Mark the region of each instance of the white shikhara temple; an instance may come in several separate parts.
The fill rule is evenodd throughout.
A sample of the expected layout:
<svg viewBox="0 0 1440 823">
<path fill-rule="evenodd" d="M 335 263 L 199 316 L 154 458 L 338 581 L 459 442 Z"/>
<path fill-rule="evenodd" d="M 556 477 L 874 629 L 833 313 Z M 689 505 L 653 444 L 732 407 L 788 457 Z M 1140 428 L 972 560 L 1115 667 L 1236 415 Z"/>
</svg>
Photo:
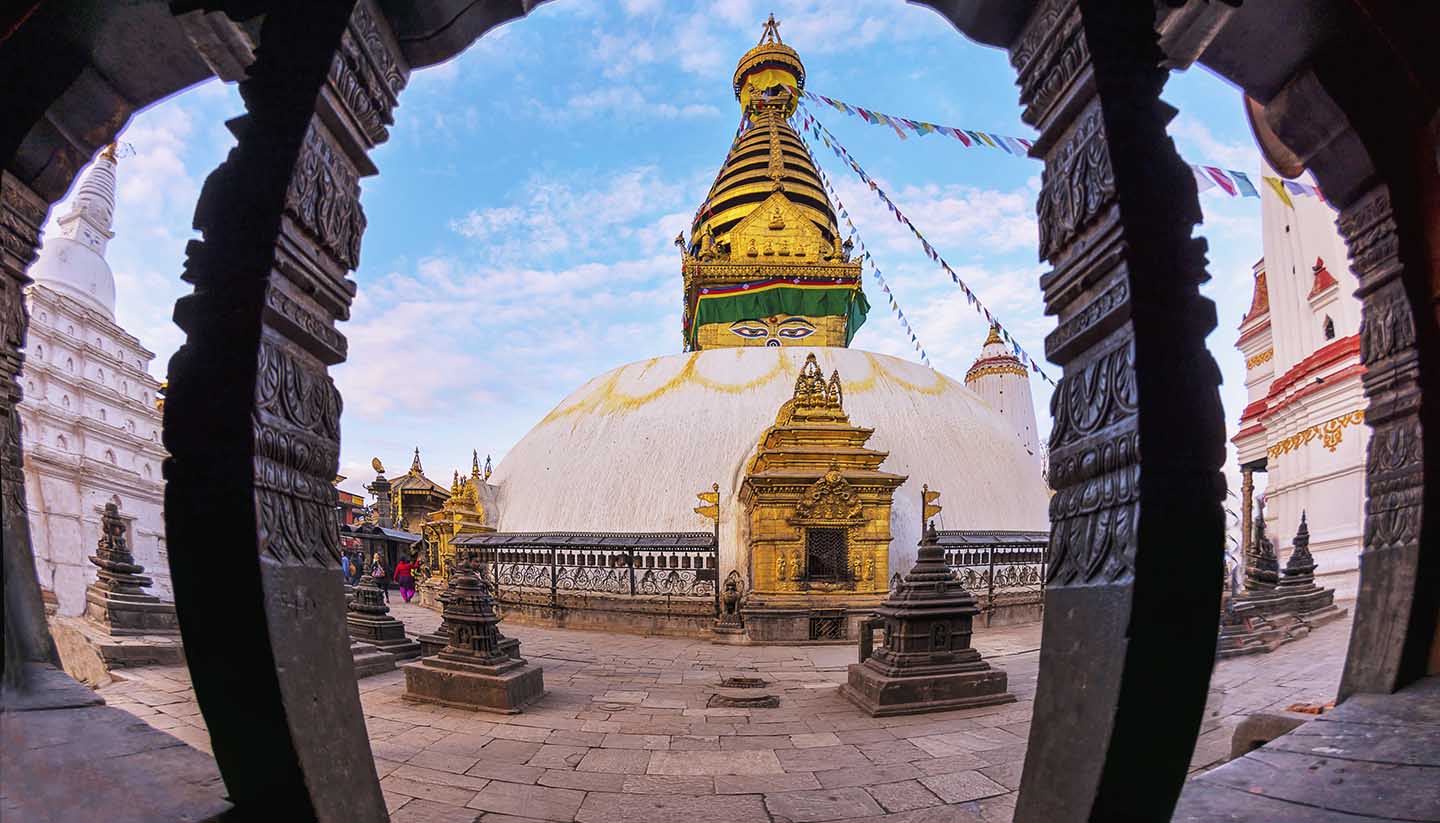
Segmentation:
<svg viewBox="0 0 1440 823">
<path fill-rule="evenodd" d="M 55 593 L 60 614 L 79 615 L 84 609 L 85 587 L 96 579 L 96 568 L 87 560 L 101 534 L 101 515 L 107 502 L 116 503 L 128 529 L 128 541 L 136 559 L 155 580 L 155 593 L 167 601 L 172 596 L 165 548 L 161 464 L 166 455 L 160 442 L 161 414 L 157 409 L 157 393 L 161 386 L 147 371 L 154 355 L 115 322 L 115 279 L 104 257 L 113 222 L 116 187 L 116 162 L 113 146 L 104 151 L 83 176 L 55 233 L 47 239 L 29 274 L 35 282 L 26 290 L 30 321 L 22 382 L 24 397 L 18 408 L 23 430 L 25 482 L 32 543 L 41 586 Z"/>
<path fill-rule="evenodd" d="M 1242 479 L 1242 532 L 1247 550 L 1252 533 L 1254 473 L 1264 472 L 1266 532 L 1284 554 L 1305 512 L 1318 574 L 1341 597 L 1353 597 L 1358 583 L 1358 559 L 1363 532 L 1365 456 L 1369 435 L 1365 414 L 1359 334 L 1361 305 L 1353 296 L 1359 284 L 1348 266 L 1347 250 L 1336 229 L 1334 210 L 1317 198 L 1296 196 L 1287 201 L 1268 186 L 1261 186 L 1263 258 L 1255 264 L 1253 301 L 1241 324 L 1236 345 L 1246 359 L 1247 404 L 1234 437 Z"/>
</svg>

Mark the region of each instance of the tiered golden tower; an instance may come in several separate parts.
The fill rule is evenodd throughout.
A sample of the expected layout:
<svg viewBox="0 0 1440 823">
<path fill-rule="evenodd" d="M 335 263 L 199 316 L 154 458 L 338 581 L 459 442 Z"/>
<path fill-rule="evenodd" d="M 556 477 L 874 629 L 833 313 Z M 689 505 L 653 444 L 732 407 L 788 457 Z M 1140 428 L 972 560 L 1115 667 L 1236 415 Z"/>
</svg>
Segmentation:
<svg viewBox="0 0 1440 823">
<path fill-rule="evenodd" d="M 879 604 L 888 590 L 890 523 L 893 493 L 908 478 L 880 470 L 888 454 L 865 447 L 874 430 L 853 425 L 843 407 L 843 388 L 837 371 L 827 381 L 811 353 L 797 378 L 794 396 L 781 407 L 774 424 L 762 436 L 738 495 L 747 515 L 753 591 L 744 612 L 753 639 L 786 641 L 854 639 L 853 624 Z"/>
<path fill-rule="evenodd" d="M 847 346 L 869 309 L 861 287 L 860 262 L 850 260 L 850 243 L 840 238 L 836 218 L 817 171 L 799 136 L 786 121 L 799 104 L 791 90 L 804 88 L 804 67 L 797 53 L 781 41 L 773 14 L 766 24 L 760 42 L 740 59 L 734 77 L 734 92 L 742 108 L 745 130 L 734 142 L 716 180 L 694 220 L 689 244 L 679 237 L 683 257 L 685 346 L 689 350 L 744 346 Z"/>
</svg>

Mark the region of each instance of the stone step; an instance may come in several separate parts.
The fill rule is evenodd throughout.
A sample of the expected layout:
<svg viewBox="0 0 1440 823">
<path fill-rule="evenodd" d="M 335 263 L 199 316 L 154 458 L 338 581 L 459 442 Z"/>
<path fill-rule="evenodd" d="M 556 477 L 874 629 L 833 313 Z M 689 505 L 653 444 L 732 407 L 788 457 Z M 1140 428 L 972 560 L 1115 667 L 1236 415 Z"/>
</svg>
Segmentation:
<svg viewBox="0 0 1440 823">
<path fill-rule="evenodd" d="M 361 679 L 383 673 L 396 670 L 396 656 L 371 644 L 359 641 L 351 641 L 351 651 L 357 679 Z"/>
</svg>

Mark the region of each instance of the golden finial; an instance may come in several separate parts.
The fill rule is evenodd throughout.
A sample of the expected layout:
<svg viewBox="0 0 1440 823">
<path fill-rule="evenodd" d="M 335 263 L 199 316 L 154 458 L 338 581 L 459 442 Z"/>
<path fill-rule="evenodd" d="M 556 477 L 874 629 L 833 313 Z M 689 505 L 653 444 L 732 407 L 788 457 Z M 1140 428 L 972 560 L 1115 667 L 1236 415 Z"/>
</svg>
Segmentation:
<svg viewBox="0 0 1440 823">
<path fill-rule="evenodd" d="M 423 468 L 421 464 L 419 448 L 417 446 L 414 451 L 414 454 L 409 472 L 412 475 L 419 475 L 423 474 Z"/>
<path fill-rule="evenodd" d="M 113 141 L 104 148 L 100 154 L 100 157 L 107 159 L 113 162 L 117 162 L 118 141 Z"/>
<path fill-rule="evenodd" d="M 991 344 L 998 344 L 1003 345 L 1003 341 L 1000 335 L 1000 328 L 997 322 L 991 324 L 988 335 L 982 346 L 987 346 Z"/>
<path fill-rule="evenodd" d="M 383 465 L 378 457 L 373 457 L 371 463 L 372 468 L 379 474 L 383 474 L 385 472 Z"/>
<path fill-rule="evenodd" d="M 776 43 L 783 44 L 778 31 L 779 24 L 772 11 L 766 22 L 758 45 L 766 43 Z"/>
</svg>

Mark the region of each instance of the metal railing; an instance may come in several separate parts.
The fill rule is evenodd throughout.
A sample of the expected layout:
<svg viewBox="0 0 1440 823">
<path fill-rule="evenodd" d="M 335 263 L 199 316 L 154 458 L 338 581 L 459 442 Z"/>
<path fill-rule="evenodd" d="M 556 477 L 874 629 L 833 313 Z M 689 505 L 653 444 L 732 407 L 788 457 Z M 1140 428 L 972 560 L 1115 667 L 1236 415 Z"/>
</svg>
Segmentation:
<svg viewBox="0 0 1440 823">
<path fill-rule="evenodd" d="M 718 614 L 718 550 L 712 533 L 579 534 L 575 533 L 490 533 L 464 536 L 453 541 L 458 561 L 470 561 L 490 587 L 497 601 L 503 605 L 529 604 L 556 607 L 566 605 L 567 595 L 593 595 L 633 599 L 632 606 L 644 611 L 650 603 L 656 611 L 671 611 L 676 603 L 707 604 Z"/>
<path fill-rule="evenodd" d="M 999 607 L 1043 603 L 1048 555 L 1048 532 L 940 531 L 939 535 L 946 563 L 970 593 L 975 596 L 982 610 L 987 612 Z"/>
</svg>

